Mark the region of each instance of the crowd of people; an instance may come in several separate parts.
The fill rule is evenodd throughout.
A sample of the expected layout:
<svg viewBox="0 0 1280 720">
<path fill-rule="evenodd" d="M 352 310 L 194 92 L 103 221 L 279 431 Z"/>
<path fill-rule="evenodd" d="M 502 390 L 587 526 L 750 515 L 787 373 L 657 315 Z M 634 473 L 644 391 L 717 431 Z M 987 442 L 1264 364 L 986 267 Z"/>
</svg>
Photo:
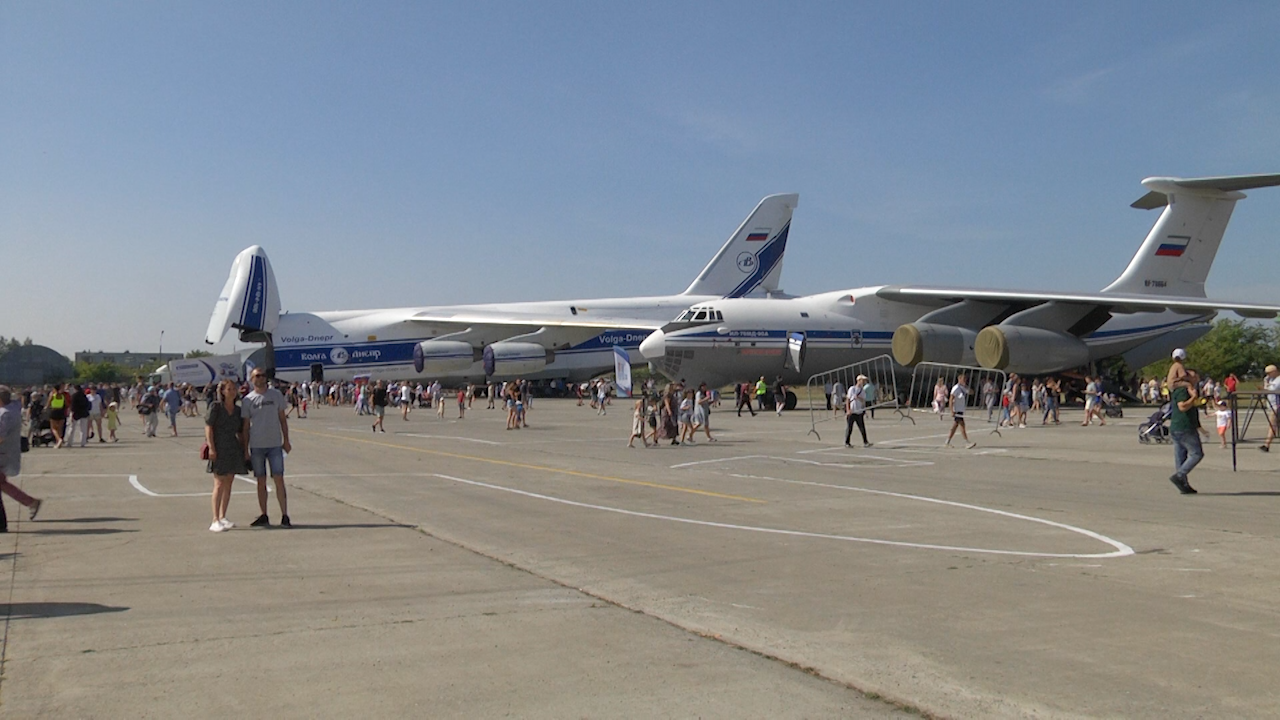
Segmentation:
<svg viewBox="0 0 1280 720">
<path fill-rule="evenodd" d="M 26 507 L 33 520 L 42 504 L 7 481 L 20 471 L 20 451 L 12 449 L 20 438 L 29 446 L 86 447 L 90 440 L 118 443 L 124 410 L 138 413 L 142 434 L 155 438 L 163 414 L 171 435 L 178 435 L 177 416 L 199 416 L 198 400 L 204 397 L 207 469 L 215 476 L 210 531 L 221 532 L 235 525 L 225 517 L 234 475 L 252 471 L 258 485 L 259 515 L 250 526 L 269 526 L 266 477 L 272 477 L 281 513 L 280 526 L 290 527 L 284 478 L 284 457 L 289 451 L 288 418 L 306 418 L 312 406 L 353 407 L 357 415 L 374 417 L 372 432 L 383 432 L 387 407 L 397 408 L 406 422 L 414 408 L 434 409 L 441 419 L 454 401 L 461 420 L 481 392 L 487 397 L 487 408 L 507 411 L 506 430 L 527 429 L 534 388 L 526 379 L 447 388 L 439 381 L 325 381 L 282 383 L 273 388 L 264 370 L 254 369 L 247 383 L 225 380 L 202 389 L 178 384 L 52 384 L 16 392 L 0 385 L 0 490 Z M 1138 381 L 1138 397 L 1142 403 L 1165 405 L 1175 452 L 1175 473 L 1169 479 L 1183 494 L 1195 494 L 1187 478 L 1203 455 L 1201 437 L 1212 437 L 1200 422 L 1200 413 L 1212 414 L 1222 448 L 1234 421 L 1228 402 L 1240 382 L 1233 374 L 1218 381 L 1186 367 L 1186 351 L 1177 349 L 1167 376 Z M 973 397 L 999 427 L 1026 427 L 1029 419 L 1038 415 L 1041 425 L 1060 424 L 1060 407 L 1067 400 L 1068 384 L 1056 376 L 1025 378 L 1011 373 L 1000 386 L 989 376 L 975 390 L 962 373 L 951 383 L 940 377 L 931 392 L 931 410 L 952 423 L 946 445 L 959 433 L 969 449 L 977 445 L 967 436 L 966 411 Z M 638 437 L 645 446 L 696 444 L 699 433 L 712 443 L 711 410 L 721 404 L 719 389 L 673 381 L 660 389 L 654 377 L 643 381 L 633 405 L 629 448 Z M 864 415 L 873 414 L 882 390 L 862 374 L 848 388 L 838 381 L 826 386 L 827 408 L 846 419 L 845 445 L 850 447 L 855 426 L 865 447 L 871 447 Z M 734 384 L 736 414 L 763 412 L 770 394 L 774 411 L 781 416 L 788 390 L 780 376 L 771 384 L 764 379 Z M 1119 400 L 1104 390 L 1102 377 L 1086 376 L 1083 383 L 1084 425 L 1104 424 Z M 609 378 L 571 385 L 580 407 L 585 401 L 600 415 L 606 415 L 617 388 Z M 1268 433 L 1259 450 L 1267 453 L 1277 434 L 1276 416 L 1280 405 L 1280 369 L 1268 364 L 1264 381 Z M 0 532 L 8 527 L 0 503 Z"/>
</svg>

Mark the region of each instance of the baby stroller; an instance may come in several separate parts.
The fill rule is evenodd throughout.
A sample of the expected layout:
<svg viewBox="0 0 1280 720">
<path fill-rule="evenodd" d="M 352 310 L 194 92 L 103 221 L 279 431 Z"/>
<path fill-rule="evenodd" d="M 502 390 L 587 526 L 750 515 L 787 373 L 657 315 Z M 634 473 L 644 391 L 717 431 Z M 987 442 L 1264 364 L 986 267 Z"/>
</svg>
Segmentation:
<svg viewBox="0 0 1280 720">
<path fill-rule="evenodd" d="M 55 437 L 52 431 L 50 420 L 42 416 L 38 422 L 33 422 L 29 434 L 29 447 L 52 446 L 55 442 Z"/>
<path fill-rule="evenodd" d="M 1146 420 L 1139 425 L 1138 438 L 1140 443 L 1147 444 L 1152 442 L 1161 443 L 1167 442 L 1169 438 L 1169 430 L 1167 425 L 1171 412 L 1171 405 L 1167 403 L 1163 405 Z"/>
<path fill-rule="evenodd" d="M 1103 407 L 1104 413 L 1107 418 L 1123 418 L 1123 409 L 1117 397 L 1113 394 L 1108 394 L 1103 397 Z"/>
</svg>

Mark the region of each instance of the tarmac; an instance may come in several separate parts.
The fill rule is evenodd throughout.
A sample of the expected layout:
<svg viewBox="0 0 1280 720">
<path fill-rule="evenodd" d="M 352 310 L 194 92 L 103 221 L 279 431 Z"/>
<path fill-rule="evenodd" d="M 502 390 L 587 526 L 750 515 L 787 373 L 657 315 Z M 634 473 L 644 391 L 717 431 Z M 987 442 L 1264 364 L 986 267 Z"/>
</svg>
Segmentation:
<svg viewBox="0 0 1280 720">
<path fill-rule="evenodd" d="M 268 499 L 273 528 L 248 527 L 258 513 L 253 480 L 237 479 L 229 514 L 237 528 L 209 533 L 211 480 L 197 456 L 203 422 L 180 417 L 178 437 L 145 438 L 131 415 L 116 444 L 28 452 L 17 484 L 46 502 L 34 522 L 9 499 L 9 534 L 0 536 L 4 627 L 0 712 L 5 717 L 596 717 L 814 718 L 843 717 L 1260 717 L 1280 715 L 1280 617 L 1275 600 L 1280 559 L 1280 457 L 1242 444 L 1237 473 L 1214 439 L 1190 481 L 1201 493 L 1184 497 L 1171 485 L 1172 447 L 1137 443 L 1141 407 L 1103 427 L 1080 427 L 1080 411 L 1063 411 L 1063 425 L 991 432 L 983 411 L 969 410 L 974 450 L 944 448 L 947 420 L 918 410 L 909 421 L 882 410 L 867 424 L 873 448 L 844 448 L 842 420 L 826 420 L 813 435 L 809 411 L 737 417 L 727 404 L 711 415 L 717 442 L 626 448 L 631 407 L 619 399 L 603 417 L 571 400 L 535 400 L 527 429 L 505 430 L 505 413 L 477 403 L 464 419 L 416 408 L 407 421 L 389 412 L 383 434 L 349 408 L 317 408 L 290 423 L 294 452 L 286 459 L 292 529 L 281 529 L 275 495 Z"/>
</svg>

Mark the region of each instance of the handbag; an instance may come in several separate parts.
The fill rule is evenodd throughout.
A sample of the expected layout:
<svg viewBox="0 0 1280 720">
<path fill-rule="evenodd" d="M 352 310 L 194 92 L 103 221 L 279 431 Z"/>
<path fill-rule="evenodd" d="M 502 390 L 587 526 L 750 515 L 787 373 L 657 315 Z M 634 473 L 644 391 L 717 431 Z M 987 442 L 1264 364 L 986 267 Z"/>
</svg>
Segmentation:
<svg viewBox="0 0 1280 720">
<path fill-rule="evenodd" d="M 210 460 L 210 447 L 208 443 L 204 442 L 201 446 L 199 451 L 199 455 L 200 459 L 205 460 Z"/>
</svg>

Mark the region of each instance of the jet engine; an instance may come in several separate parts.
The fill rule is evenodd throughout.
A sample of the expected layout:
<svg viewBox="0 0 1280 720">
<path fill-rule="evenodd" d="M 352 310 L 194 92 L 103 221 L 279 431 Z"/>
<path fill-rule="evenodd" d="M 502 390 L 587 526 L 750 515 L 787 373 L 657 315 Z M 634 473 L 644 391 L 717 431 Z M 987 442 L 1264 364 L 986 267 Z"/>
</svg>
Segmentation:
<svg viewBox="0 0 1280 720">
<path fill-rule="evenodd" d="M 498 342 L 485 347 L 482 355 L 485 375 L 492 377 L 513 377 L 533 373 L 541 370 L 554 360 L 554 352 L 536 343 L 516 342 Z"/>
<path fill-rule="evenodd" d="M 892 350 L 895 360 L 901 365 L 911 367 L 923 362 L 931 362 L 966 365 L 973 365 L 975 340 L 978 334 L 974 330 L 956 326 L 917 322 L 900 326 L 895 332 L 892 339 Z"/>
<path fill-rule="evenodd" d="M 1067 333 L 1032 327 L 998 325 L 986 327 L 978 333 L 975 346 L 976 359 L 982 367 L 1026 374 L 1036 374 L 1054 372 L 1083 365 L 1089 361 L 1089 349 L 1081 339 Z"/>
<path fill-rule="evenodd" d="M 415 345 L 413 352 L 413 360 L 415 371 L 420 374 L 448 373 L 468 370 L 480 357 L 479 352 L 469 343 L 461 341 L 437 340 L 427 340 Z"/>
</svg>

